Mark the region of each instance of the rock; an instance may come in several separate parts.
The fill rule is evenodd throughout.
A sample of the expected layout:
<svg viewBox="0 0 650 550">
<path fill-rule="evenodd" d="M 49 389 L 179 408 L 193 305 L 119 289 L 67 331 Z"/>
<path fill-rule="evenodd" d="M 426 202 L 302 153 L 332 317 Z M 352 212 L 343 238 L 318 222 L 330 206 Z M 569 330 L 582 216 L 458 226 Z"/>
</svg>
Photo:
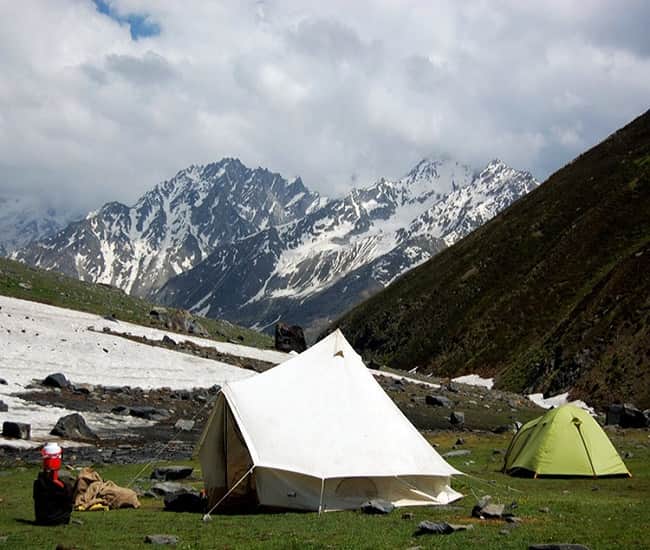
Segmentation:
<svg viewBox="0 0 650 550">
<path fill-rule="evenodd" d="M 170 481 L 187 478 L 193 473 L 193 467 L 175 466 L 169 466 L 167 467 L 159 467 L 154 469 L 150 476 L 151 479 L 157 479 L 166 481 Z"/>
<path fill-rule="evenodd" d="M 446 522 L 433 522 L 425 520 L 418 524 L 418 529 L 415 534 L 417 536 L 425 534 L 450 534 L 457 531 L 472 529 L 474 525 L 466 525 L 450 524 Z"/>
<path fill-rule="evenodd" d="M 496 504 L 491 502 L 492 496 L 486 495 L 474 506 L 471 513 L 472 517 L 475 517 L 483 519 L 488 519 L 501 518 L 505 509 L 505 505 L 501 504 Z"/>
<path fill-rule="evenodd" d="M 503 517 L 507 523 L 516 524 L 517 524 L 521 523 L 522 519 L 518 517 L 511 514 L 504 514 Z"/>
<path fill-rule="evenodd" d="M 462 438 L 458 438 L 455 443 L 455 445 L 463 445 L 465 444 L 465 440 Z"/>
<path fill-rule="evenodd" d="M 275 350 L 286 352 L 295 351 L 300 353 L 306 350 L 307 348 L 303 331 L 300 326 L 296 325 L 291 326 L 284 323 L 277 323 L 275 329 Z"/>
<path fill-rule="evenodd" d="M 186 431 L 191 431 L 195 425 L 195 421 L 193 420 L 180 419 L 175 423 L 175 427 L 177 430 Z"/>
<path fill-rule="evenodd" d="M 172 494 L 193 493 L 197 493 L 193 488 L 183 485 L 179 483 L 168 481 L 155 483 L 150 490 L 155 494 L 159 496 L 166 496 Z"/>
<path fill-rule="evenodd" d="M 94 431 L 90 429 L 81 415 L 77 413 L 73 413 L 60 418 L 50 433 L 57 436 L 67 439 L 76 440 L 95 440 L 99 438 Z"/>
<path fill-rule="evenodd" d="M 553 544 L 533 544 L 528 546 L 528 550 L 588 550 L 590 549 L 586 546 L 578 544 L 555 543 Z"/>
<path fill-rule="evenodd" d="M 451 400 L 444 396 L 430 394 L 425 396 L 425 403 L 432 406 L 445 407 L 449 408 L 453 406 L 453 402 Z"/>
<path fill-rule="evenodd" d="M 43 386 L 60 388 L 66 388 L 70 386 L 70 382 L 67 379 L 64 374 L 60 373 L 49 374 L 43 381 L 42 384 Z"/>
<path fill-rule="evenodd" d="M 177 512 L 182 512 L 203 513 L 205 510 L 206 500 L 202 498 L 199 494 L 193 493 L 172 493 L 174 494 L 169 494 L 164 497 L 164 509 L 168 511 Z"/>
<path fill-rule="evenodd" d="M 380 499 L 371 499 L 361 505 L 360 510 L 367 514 L 387 514 L 393 511 L 394 505 L 390 502 Z"/>
<path fill-rule="evenodd" d="M 149 406 L 137 406 L 129 408 L 129 414 L 132 416 L 149 420 L 158 421 L 163 420 L 169 418 L 170 414 L 166 409 L 160 409 Z"/>
<path fill-rule="evenodd" d="M 72 387 L 73 391 L 74 391 L 81 394 L 88 395 L 94 391 L 94 386 L 91 384 L 86 383 L 82 383 L 80 384 L 74 384 Z"/>
<path fill-rule="evenodd" d="M 125 416 L 130 414 L 130 408 L 126 406 L 122 405 L 119 405 L 115 407 L 110 411 L 114 414 L 122 416 Z"/>
<path fill-rule="evenodd" d="M 5 421 L 3 425 L 2 433 L 3 437 L 29 440 L 31 437 L 31 425 L 24 423 Z"/>
<path fill-rule="evenodd" d="M 7 381 L 3 378 L 0 378 L 0 385 L 7 385 Z"/>
<path fill-rule="evenodd" d="M 7 412 L 8 410 L 8 406 L 4 401 L 0 400 L 0 412 Z"/>
<path fill-rule="evenodd" d="M 547 507 L 541 507 L 543 508 L 539 508 L 539 512 L 544 513 L 550 513 L 550 509 Z"/>
<path fill-rule="evenodd" d="M 169 346 L 174 347 L 177 345 L 175 341 L 167 335 L 164 335 L 162 340 L 162 344 Z"/>
<path fill-rule="evenodd" d="M 450 416 L 449 420 L 451 424 L 456 426 L 461 427 L 464 425 L 465 419 L 464 414 L 463 412 L 459 412 L 453 411 Z"/>
<path fill-rule="evenodd" d="M 410 512 L 406 512 L 408 513 L 403 513 L 401 517 L 404 520 L 411 520 L 414 518 L 414 514 Z"/>
<path fill-rule="evenodd" d="M 160 545 L 177 545 L 179 541 L 178 537 L 170 535 L 154 534 L 156 535 L 149 535 L 145 536 L 144 541 L 146 543 Z"/>
<path fill-rule="evenodd" d="M 643 428 L 648 426 L 648 420 L 642 411 L 640 410 L 632 404 L 627 403 L 625 404 L 611 404 L 607 412 L 606 419 L 606 425 L 618 425 L 624 428 Z"/>
<path fill-rule="evenodd" d="M 445 458 L 467 456 L 471 454 L 471 450 L 458 450 L 450 451 L 442 455 Z"/>
</svg>

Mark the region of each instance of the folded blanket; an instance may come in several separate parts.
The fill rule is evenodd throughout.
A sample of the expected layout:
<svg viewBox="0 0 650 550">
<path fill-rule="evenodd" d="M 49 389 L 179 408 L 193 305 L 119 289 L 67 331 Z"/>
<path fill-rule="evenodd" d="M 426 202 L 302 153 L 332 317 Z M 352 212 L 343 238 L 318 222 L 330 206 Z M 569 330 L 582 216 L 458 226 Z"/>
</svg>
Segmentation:
<svg viewBox="0 0 650 550">
<path fill-rule="evenodd" d="M 116 485 L 113 481 L 104 481 L 98 473 L 91 468 L 87 467 L 81 470 L 78 477 L 74 497 L 74 510 L 106 509 L 104 507 L 111 509 L 124 508 L 130 507 L 139 509 L 140 505 L 137 495 L 133 490 Z"/>
</svg>

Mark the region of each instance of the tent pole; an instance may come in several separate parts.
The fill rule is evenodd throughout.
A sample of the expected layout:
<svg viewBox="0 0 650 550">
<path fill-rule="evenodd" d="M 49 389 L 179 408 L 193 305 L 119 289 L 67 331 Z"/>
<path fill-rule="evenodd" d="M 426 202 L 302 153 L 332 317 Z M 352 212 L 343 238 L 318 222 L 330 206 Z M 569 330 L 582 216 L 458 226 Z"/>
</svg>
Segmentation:
<svg viewBox="0 0 650 550">
<path fill-rule="evenodd" d="M 254 464 L 226 493 L 203 517 L 203 521 L 207 521 L 210 517 L 210 514 L 230 495 L 249 474 L 254 470 L 255 466 Z"/>
<path fill-rule="evenodd" d="M 319 507 L 318 511 L 319 515 L 324 511 L 323 508 L 324 488 L 324 484 L 325 478 L 321 478 L 321 489 L 320 494 Z"/>
</svg>

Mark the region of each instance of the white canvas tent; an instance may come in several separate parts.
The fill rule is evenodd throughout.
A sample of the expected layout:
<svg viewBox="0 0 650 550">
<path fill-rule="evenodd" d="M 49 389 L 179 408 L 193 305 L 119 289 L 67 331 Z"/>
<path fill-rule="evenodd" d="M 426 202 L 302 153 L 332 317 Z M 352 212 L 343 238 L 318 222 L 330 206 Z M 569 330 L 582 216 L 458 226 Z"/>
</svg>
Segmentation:
<svg viewBox="0 0 650 550">
<path fill-rule="evenodd" d="M 224 386 L 201 438 L 199 454 L 210 506 L 233 499 L 246 499 L 265 506 L 306 510 L 329 510 L 352 509 L 371 498 L 383 498 L 398 506 L 446 504 L 462 496 L 450 487 L 450 475 L 461 474 L 443 460 L 384 392 L 339 330 L 301 354 L 262 374 Z"/>
</svg>

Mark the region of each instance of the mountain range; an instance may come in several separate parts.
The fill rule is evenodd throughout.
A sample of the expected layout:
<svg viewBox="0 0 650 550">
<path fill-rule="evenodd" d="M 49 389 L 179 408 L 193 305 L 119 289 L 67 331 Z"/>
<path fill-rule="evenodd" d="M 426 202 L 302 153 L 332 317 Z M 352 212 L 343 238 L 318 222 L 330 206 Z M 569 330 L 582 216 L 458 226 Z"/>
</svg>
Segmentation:
<svg viewBox="0 0 650 550">
<path fill-rule="evenodd" d="M 132 207 L 114 201 L 51 236 L 32 243 L 14 253 L 13 258 L 38 267 L 54 270 L 85 280 L 113 285 L 131 294 L 261 329 L 279 320 L 306 325 L 314 331 L 447 246 L 453 244 L 538 185 L 530 173 L 517 171 L 495 159 L 479 172 L 448 157 L 423 160 L 400 180 L 380 179 L 366 188 L 356 189 L 339 199 L 326 199 L 309 190 L 299 178 L 288 180 L 263 168 L 251 169 L 231 157 L 205 166 L 190 166 L 143 195 Z"/>
<path fill-rule="evenodd" d="M 496 386 L 520 392 L 571 393 L 574 398 L 588 399 L 593 405 L 606 405 L 614 401 L 633 402 L 641 408 L 650 408 L 650 212 L 650 110 L 551 176 L 546 182 L 461 241 L 448 248 L 357 307 L 335 323 L 364 357 L 402 369 L 418 368 L 418 372 L 446 376 L 475 373 L 496 378 Z"/>
</svg>

